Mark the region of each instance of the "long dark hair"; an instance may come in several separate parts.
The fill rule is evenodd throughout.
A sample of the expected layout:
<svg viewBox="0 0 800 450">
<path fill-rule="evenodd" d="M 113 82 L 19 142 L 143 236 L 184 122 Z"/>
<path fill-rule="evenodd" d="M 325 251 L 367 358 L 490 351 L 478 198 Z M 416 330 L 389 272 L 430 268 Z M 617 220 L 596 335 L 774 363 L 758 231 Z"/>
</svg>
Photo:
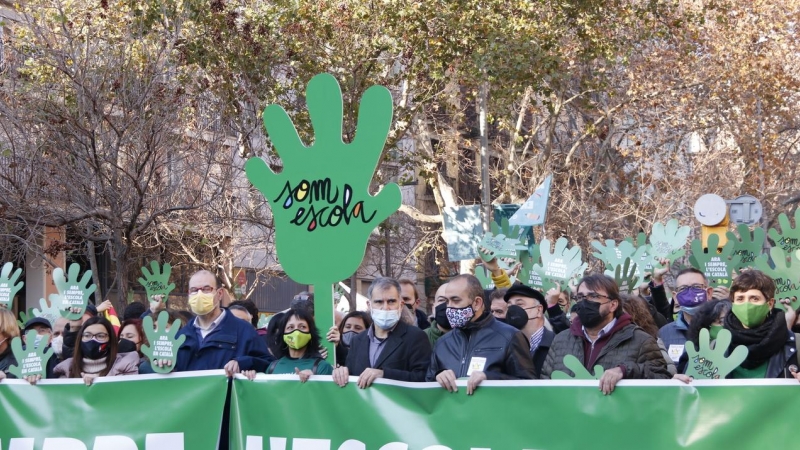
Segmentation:
<svg viewBox="0 0 800 450">
<path fill-rule="evenodd" d="M 276 344 L 275 348 L 276 352 L 274 356 L 278 359 L 289 355 L 289 349 L 282 337 L 287 324 L 292 317 L 294 317 L 307 322 L 311 336 L 311 339 L 305 348 L 304 358 L 319 355 L 320 339 L 320 334 L 316 327 L 313 315 L 307 309 L 301 308 L 293 308 L 286 312 L 281 319 L 278 330 L 280 331 L 280 338 Z"/>
<path fill-rule="evenodd" d="M 139 348 L 143 345 L 150 346 L 143 328 L 143 321 L 140 319 L 128 319 L 123 321 L 119 328 L 119 334 L 118 338 L 122 339 L 121 338 L 122 333 L 125 327 L 129 326 L 129 325 L 134 327 L 139 335 L 140 339 Z M 140 350 L 136 350 L 140 358 L 144 357 Z"/>
<path fill-rule="evenodd" d="M 654 321 L 651 312 L 647 306 L 646 301 L 639 296 L 635 295 L 621 295 L 622 301 L 622 309 L 630 315 L 631 315 L 633 323 L 641 328 L 656 339 L 658 339 L 658 332 L 659 330 Z"/>
<path fill-rule="evenodd" d="M 109 350 L 105 369 L 98 374 L 100 376 L 106 376 L 110 371 L 116 359 L 118 344 L 118 339 L 114 331 L 112 324 L 106 319 L 102 317 L 92 317 L 84 322 L 78 333 L 77 340 L 74 350 L 73 359 L 70 366 L 69 378 L 80 378 L 83 371 L 83 360 L 84 356 L 81 349 L 82 337 L 87 327 L 92 325 L 99 324 L 103 326 L 109 336 L 108 346 Z"/>
<path fill-rule="evenodd" d="M 710 300 L 699 306 L 697 310 L 692 315 L 692 319 L 687 332 L 687 339 L 691 341 L 697 346 L 698 345 L 700 329 L 709 328 L 715 321 L 719 320 L 720 315 L 725 315 L 731 310 L 732 302 L 725 300 Z"/>
</svg>

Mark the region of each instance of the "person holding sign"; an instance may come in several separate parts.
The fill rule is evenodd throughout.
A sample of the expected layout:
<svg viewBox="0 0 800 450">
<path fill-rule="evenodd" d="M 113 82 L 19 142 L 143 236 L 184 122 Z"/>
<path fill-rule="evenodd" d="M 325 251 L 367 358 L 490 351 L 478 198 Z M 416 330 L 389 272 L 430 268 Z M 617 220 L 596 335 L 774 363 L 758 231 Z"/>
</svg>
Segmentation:
<svg viewBox="0 0 800 450">
<path fill-rule="evenodd" d="M 21 336 L 27 348 L 28 343 L 26 339 L 26 335 L 28 331 L 33 330 L 37 332 L 36 342 L 34 342 L 34 348 L 38 346 L 38 342 L 42 339 L 47 339 L 48 343 L 45 350 L 51 348 L 50 341 L 53 334 L 52 327 L 49 321 L 42 317 L 35 317 L 30 319 L 26 322 L 21 334 Z M 47 361 L 45 374 L 47 378 L 54 378 L 54 370 L 59 361 L 56 357 L 52 357 Z"/>
<path fill-rule="evenodd" d="M 675 301 L 681 306 L 675 321 L 668 323 L 659 330 L 659 336 L 663 342 L 673 363 L 675 363 L 679 372 L 683 373 L 685 367 L 679 363 L 684 352 L 687 335 L 693 317 L 698 309 L 710 299 L 713 290 L 708 284 L 704 273 L 696 268 L 690 267 L 680 271 L 676 278 Z"/>
<path fill-rule="evenodd" d="M 599 389 L 606 395 L 612 393 L 617 383 L 623 379 L 666 379 L 671 378 L 666 362 L 655 339 L 633 323 L 630 315 L 623 312 L 618 288 L 614 280 L 602 274 L 592 274 L 583 278 L 578 285 L 575 308 L 577 315 L 569 330 L 558 334 L 550 347 L 540 378 L 549 379 L 554 371 L 566 372 L 569 368 L 564 361 L 564 356 L 573 355 L 590 371 L 597 365 L 605 370 L 600 378 Z"/>
<path fill-rule="evenodd" d="M 0 308 L 0 379 L 8 377 L 15 378 L 14 374 L 9 374 L 9 368 L 17 363 L 10 345 L 12 340 L 20 335 L 20 331 L 16 320 L 13 314 L 8 310 L 4 308 Z"/>
<path fill-rule="evenodd" d="M 82 378 L 87 386 L 92 384 L 95 378 L 105 376 L 112 376 L 138 374 L 139 357 L 136 352 L 124 353 L 118 353 L 118 343 L 113 326 L 108 320 L 102 317 L 92 317 L 84 322 L 78 334 L 80 341 L 76 346 L 72 357 L 68 358 L 57 365 L 53 371 L 54 376 L 60 378 Z"/>
</svg>

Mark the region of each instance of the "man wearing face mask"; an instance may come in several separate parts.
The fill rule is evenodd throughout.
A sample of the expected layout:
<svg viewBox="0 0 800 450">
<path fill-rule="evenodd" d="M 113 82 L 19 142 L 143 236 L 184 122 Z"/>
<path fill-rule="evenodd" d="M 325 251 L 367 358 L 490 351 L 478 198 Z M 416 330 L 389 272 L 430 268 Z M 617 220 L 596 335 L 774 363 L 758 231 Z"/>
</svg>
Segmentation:
<svg viewBox="0 0 800 450">
<path fill-rule="evenodd" d="M 484 380 L 534 379 L 534 368 L 525 337 L 519 330 L 497 320 L 487 308 L 482 287 L 480 281 L 472 275 L 459 275 L 447 283 L 444 294 L 447 298 L 446 315 L 453 330 L 445 335 L 436 343 L 426 378 L 429 381 L 436 381 L 444 388 L 451 392 L 457 392 L 458 388 L 456 382 L 458 378 L 468 378 L 466 394 L 471 395 Z"/>
<path fill-rule="evenodd" d="M 431 325 L 427 318 L 426 314 L 419 308 L 420 302 L 415 284 L 410 279 L 400 279 L 399 281 L 401 288 L 400 294 L 405 306 L 414 314 L 415 326 L 416 326 L 423 330 L 428 329 Z"/>
<path fill-rule="evenodd" d="M 254 370 L 263 372 L 274 358 L 269 355 L 264 340 L 259 337 L 252 326 L 220 308 L 222 293 L 215 275 L 207 270 L 200 270 L 190 277 L 188 290 L 189 296 L 189 307 L 196 317 L 180 330 L 176 337 L 183 335 L 186 339 L 178 351 L 175 371 L 186 371 L 224 369 L 229 377 L 244 370 Z M 158 361 L 159 367 L 164 362 Z"/>
<path fill-rule="evenodd" d="M 424 331 L 428 338 L 432 349 L 438 339 L 451 330 L 446 314 L 446 307 L 447 300 L 444 294 L 446 283 L 444 283 L 436 291 L 434 299 L 434 316 L 432 326 L 425 330 Z"/>
<path fill-rule="evenodd" d="M 682 374 L 685 368 L 679 362 L 683 354 L 688 332 L 694 313 L 711 297 L 712 289 L 707 284 L 707 280 L 704 273 L 694 268 L 686 268 L 679 272 L 676 278 L 675 302 L 681 306 L 675 321 L 669 323 L 660 329 L 659 335 L 672 361 L 678 366 L 677 370 Z"/>
<path fill-rule="evenodd" d="M 367 293 L 373 324 L 368 330 L 353 337 L 347 357 L 345 366 L 334 368 L 333 379 L 338 385 L 343 387 L 348 383 L 350 375 L 358 376 L 358 388 L 368 388 L 377 378 L 386 378 L 402 381 L 423 382 L 430 359 L 431 348 L 426 334 L 418 328 L 400 321 L 401 311 L 405 306 L 401 298 L 401 287 L 397 280 L 381 277 L 374 280 L 370 286 Z"/>
<path fill-rule="evenodd" d="M 531 357 L 533 361 L 537 379 L 540 375 L 541 370 L 550 347 L 557 333 L 545 328 L 544 323 L 544 315 L 549 305 L 542 293 L 522 284 L 515 284 L 505 293 L 505 299 L 509 304 L 518 306 L 525 310 L 527 317 L 527 321 L 521 329 L 529 343 Z"/>
<path fill-rule="evenodd" d="M 610 394 L 621 379 L 669 379 L 671 376 L 656 340 L 632 322 L 631 316 L 623 312 L 618 288 L 614 280 L 602 274 L 593 274 L 585 277 L 578 284 L 575 309 L 577 315 L 569 330 L 558 334 L 551 345 L 542 369 L 541 378 L 549 379 L 553 371 L 557 370 L 572 374 L 563 362 L 565 355 L 573 355 L 592 373 L 596 364 L 606 369 L 600 380 L 599 389 L 606 395 Z"/>
</svg>

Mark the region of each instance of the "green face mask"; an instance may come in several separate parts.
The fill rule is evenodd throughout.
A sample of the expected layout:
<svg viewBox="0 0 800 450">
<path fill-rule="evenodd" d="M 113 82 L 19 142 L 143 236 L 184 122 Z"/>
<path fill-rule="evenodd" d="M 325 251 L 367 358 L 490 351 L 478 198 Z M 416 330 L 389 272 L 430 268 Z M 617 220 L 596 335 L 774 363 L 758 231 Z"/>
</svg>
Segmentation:
<svg viewBox="0 0 800 450">
<path fill-rule="evenodd" d="M 763 323 L 770 310 L 769 303 L 766 302 L 761 305 L 755 305 L 749 302 L 738 304 L 733 304 L 732 309 L 733 314 L 738 318 L 745 327 L 749 328 L 753 328 L 757 327 Z"/>
<path fill-rule="evenodd" d="M 291 332 L 284 334 L 283 339 L 286 344 L 290 348 L 297 350 L 304 348 L 308 344 L 311 339 L 311 334 L 307 332 L 303 332 L 299 330 L 295 330 Z"/>
<path fill-rule="evenodd" d="M 716 340 L 719 333 L 724 327 L 721 325 L 711 325 L 709 329 L 710 338 L 713 340 Z"/>
</svg>

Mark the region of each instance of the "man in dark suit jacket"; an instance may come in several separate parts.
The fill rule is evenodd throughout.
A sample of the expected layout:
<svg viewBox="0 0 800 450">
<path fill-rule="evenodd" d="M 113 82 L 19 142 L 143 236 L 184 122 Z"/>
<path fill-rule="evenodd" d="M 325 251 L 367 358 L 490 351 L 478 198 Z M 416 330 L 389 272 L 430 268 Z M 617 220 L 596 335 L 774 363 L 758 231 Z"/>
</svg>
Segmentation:
<svg viewBox="0 0 800 450">
<path fill-rule="evenodd" d="M 396 280 L 389 278 L 379 278 L 373 281 L 367 293 L 373 324 L 368 330 L 357 335 L 352 340 L 345 366 L 337 367 L 333 373 L 333 380 L 342 387 L 346 385 L 350 375 L 359 376 L 357 385 L 361 388 L 369 387 L 377 378 L 385 378 L 403 381 L 420 382 L 424 380 L 430 362 L 431 348 L 426 334 L 418 328 L 400 321 L 402 310 L 405 306 L 400 296 L 400 285 Z"/>
</svg>

